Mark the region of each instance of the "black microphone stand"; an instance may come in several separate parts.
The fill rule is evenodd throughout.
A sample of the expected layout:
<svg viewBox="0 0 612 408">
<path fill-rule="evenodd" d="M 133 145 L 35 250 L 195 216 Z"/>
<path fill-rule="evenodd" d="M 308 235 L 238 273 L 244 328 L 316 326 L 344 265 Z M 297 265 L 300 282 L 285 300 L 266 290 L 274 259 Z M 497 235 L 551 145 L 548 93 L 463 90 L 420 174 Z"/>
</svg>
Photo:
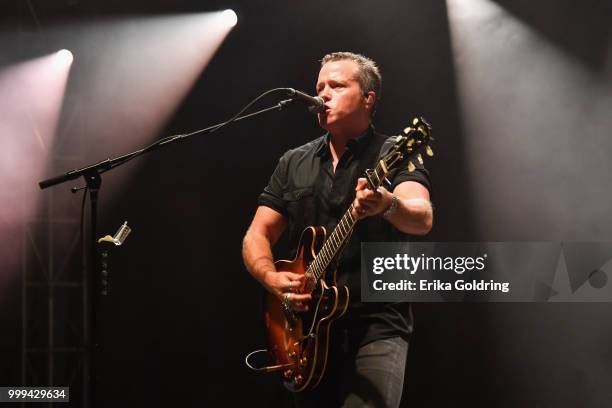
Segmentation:
<svg viewBox="0 0 612 408">
<path fill-rule="evenodd" d="M 85 273 L 85 304 L 89 306 L 85 314 L 84 341 L 86 349 L 84 364 L 88 377 L 85 385 L 84 402 L 84 408 L 98 406 L 95 396 L 96 372 L 96 352 L 99 346 L 98 341 L 97 322 L 100 297 L 104 295 L 100 290 L 100 264 L 96 249 L 97 213 L 98 196 L 102 181 L 101 174 L 122 165 L 138 156 L 148 153 L 161 147 L 181 141 L 198 134 L 206 134 L 214 132 L 227 125 L 271 111 L 276 110 L 280 111 L 296 99 L 290 99 L 282 100 L 277 104 L 250 114 L 238 116 L 263 96 L 275 91 L 282 91 L 287 92 L 287 88 L 278 88 L 265 93 L 253 101 L 233 118 L 225 122 L 189 133 L 169 136 L 139 150 L 111 159 L 107 159 L 39 182 L 39 187 L 43 189 L 72 180 L 83 177 L 89 192 L 91 206 L 89 244 L 90 261 Z M 72 188 L 73 192 L 80 190 Z"/>
</svg>

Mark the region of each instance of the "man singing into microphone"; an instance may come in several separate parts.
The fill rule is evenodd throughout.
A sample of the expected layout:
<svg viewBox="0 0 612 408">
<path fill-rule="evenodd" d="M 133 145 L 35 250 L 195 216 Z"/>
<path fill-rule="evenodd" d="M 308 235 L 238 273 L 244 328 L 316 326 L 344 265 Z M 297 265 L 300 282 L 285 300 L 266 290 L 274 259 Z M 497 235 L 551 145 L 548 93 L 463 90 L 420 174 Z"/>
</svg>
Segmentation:
<svg viewBox="0 0 612 408">
<path fill-rule="evenodd" d="M 324 109 L 318 115 L 318 122 L 327 133 L 311 142 L 284 153 L 258 201 L 258 209 L 243 241 L 243 257 L 247 269 L 267 290 L 286 301 L 297 311 L 307 308 L 312 295 L 292 292 L 304 282 L 304 275 L 275 270 L 271 248 L 287 227 L 290 248 L 296 248 L 303 228 L 312 225 L 321 225 L 331 232 L 351 203 L 354 207 L 353 217 L 360 219 L 347 246 L 342 253 L 337 266 L 337 284 L 349 286 L 350 302 L 347 314 L 333 324 L 328 364 L 322 381 L 314 390 L 295 393 L 297 406 L 328 407 L 398 407 L 401 399 L 409 336 L 412 331 L 412 315 L 408 304 L 386 303 L 362 303 L 360 299 L 360 243 L 370 241 L 402 241 L 408 238 L 407 234 L 424 235 L 432 228 L 433 216 L 430 200 L 430 181 L 427 171 L 421 166 L 411 173 L 404 169 L 389 173 L 391 185 L 376 191 L 369 190 L 363 175 L 366 168 L 374 168 L 388 138 L 377 133 L 371 123 L 381 91 L 381 76 L 375 62 L 361 55 L 348 52 L 336 52 L 323 57 L 316 87 L 317 93 L 324 101 Z M 287 259 L 295 257 L 293 252 Z"/>
</svg>

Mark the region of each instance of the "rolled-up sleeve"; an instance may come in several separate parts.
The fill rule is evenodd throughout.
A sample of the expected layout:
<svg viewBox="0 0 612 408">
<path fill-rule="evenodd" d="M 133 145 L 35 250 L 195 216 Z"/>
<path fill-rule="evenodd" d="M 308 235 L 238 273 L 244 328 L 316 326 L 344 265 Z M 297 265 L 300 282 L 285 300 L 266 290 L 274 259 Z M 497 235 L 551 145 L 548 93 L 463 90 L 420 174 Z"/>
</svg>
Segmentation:
<svg viewBox="0 0 612 408">
<path fill-rule="evenodd" d="M 268 184 L 260 195 L 257 202 L 259 206 L 266 206 L 286 216 L 287 216 L 287 204 L 283 197 L 283 193 L 287 185 L 287 163 L 288 161 L 285 154 L 280 160 L 270 179 Z"/>
<path fill-rule="evenodd" d="M 405 168 L 403 168 L 395 171 L 390 177 L 391 185 L 390 191 L 393 191 L 397 186 L 403 182 L 410 181 L 414 181 L 419 183 L 426 187 L 430 193 L 431 196 L 432 192 L 432 185 L 429 173 L 422 165 L 418 165 L 412 173 Z"/>
<path fill-rule="evenodd" d="M 415 169 L 411 172 L 408 170 L 407 165 L 391 170 L 387 176 L 387 179 L 392 183 L 387 190 L 392 191 L 400 184 L 407 181 L 414 181 L 419 183 L 429 190 L 430 195 L 433 195 L 431 179 L 429 173 L 422 164 L 415 160 L 411 160 L 415 167 Z M 380 157 L 382 157 L 389 152 L 389 151 L 393 146 L 395 141 L 394 138 L 388 138 L 383 145 L 381 149 Z"/>
</svg>

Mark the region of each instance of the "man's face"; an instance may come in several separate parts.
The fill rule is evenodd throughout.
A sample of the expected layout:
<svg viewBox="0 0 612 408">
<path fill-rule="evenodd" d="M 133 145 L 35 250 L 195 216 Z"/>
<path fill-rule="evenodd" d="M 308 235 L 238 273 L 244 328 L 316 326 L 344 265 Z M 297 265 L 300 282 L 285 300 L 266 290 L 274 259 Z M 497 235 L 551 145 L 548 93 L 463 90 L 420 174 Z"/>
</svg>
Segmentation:
<svg viewBox="0 0 612 408">
<path fill-rule="evenodd" d="M 325 111 L 318 114 L 318 118 L 320 126 L 332 133 L 352 130 L 369 122 L 369 112 L 367 108 L 366 98 L 356 78 L 359 69 L 357 64 L 350 60 L 341 60 L 326 63 L 320 70 L 316 86 L 317 94 L 325 100 Z"/>
</svg>

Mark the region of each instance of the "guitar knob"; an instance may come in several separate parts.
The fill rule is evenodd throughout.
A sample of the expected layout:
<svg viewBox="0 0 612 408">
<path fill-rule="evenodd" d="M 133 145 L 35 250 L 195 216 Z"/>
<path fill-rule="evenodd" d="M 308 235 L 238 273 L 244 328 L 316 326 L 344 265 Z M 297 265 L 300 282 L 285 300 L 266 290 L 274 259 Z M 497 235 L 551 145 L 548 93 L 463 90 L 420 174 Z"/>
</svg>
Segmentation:
<svg viewBox="0 0 612 408">
<path fill-rule="evenodd" d="M 294 359 L 296 357 L 296 353 L 297 352 L 293 351 L 288 354 L 288 355 L 290 359 Z"/>
<path fill-rule="evenodd" d="M 298 384 L 302 383 L 303 381 L 303 376 L 298 374 L 294 379 L 295 383 Z"/>
<path fill-rule="evenodd" d="M 299 361 L 300 366 L 304 367 L 307 363 L 308 361 L 307 357 L 302 357 Z"/>
<path fill-rule="evenodd" d="M 293 374 L 293 370 L 289 369 L 283 372 L 283 376 L 287 379 L 290 379 Z"/>
</svg>

